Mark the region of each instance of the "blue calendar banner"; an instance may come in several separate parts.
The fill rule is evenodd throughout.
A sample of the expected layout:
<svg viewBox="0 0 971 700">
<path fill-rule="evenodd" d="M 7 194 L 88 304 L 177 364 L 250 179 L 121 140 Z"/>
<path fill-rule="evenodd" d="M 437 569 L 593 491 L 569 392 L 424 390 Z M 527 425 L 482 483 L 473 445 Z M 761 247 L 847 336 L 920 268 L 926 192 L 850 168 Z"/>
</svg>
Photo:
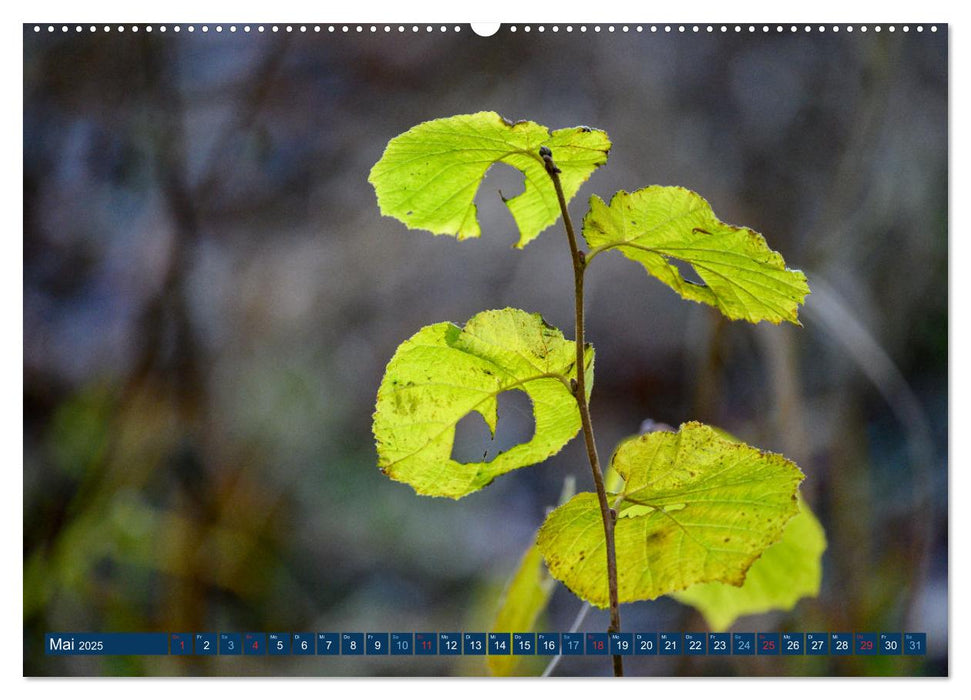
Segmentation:
<svg viewBox="0 0 971 700">
<path fill-rule="evenodd" d="M 246 633 L 243 641 L 244 655 L 266 655 L 266 634 L 262 633 Z"/>
<path fill-rule="evenodd" d="M 169 651 L 169 634 L 164 633 L 49 633 L 45 635 L 45 653 L 49 655 L 167 655 Z"/>
<path fill-rule="evenodd" d="M 824 632 L 811 632 L 806 634 L 806 654 L 811 655 L 829 655 L 829 635 Z"/>
<path fill-rule="evenodd" d="M 367 655 L 389 655 L 389 633 L 374 633 L 372 632 L 365 635 L 365 647 Z"/>
<path fill-rule="evenodd" d="M 703 655 L 707 654 L 706 636 L 704 633 L 684 633 L 684 652 L 688 655 Z"/>
<path fill-rule="evenodd" d="M 238 633 L 220 633 L 219 638 L 219 655 L 238 655 L 242 654 L 242 635 Z"/>
<path fill-rule="evenodd" d="M 488 653 L 491 655 L 511 655 L 511 650 L 510 633 L 498 633 L 492 632 L 488 634 Z"/>
<path fill-rule="evenodd" d="M 638 632 L 634 634 L 634 655 L 658 655 L 658 633 Z"/>
<path fill-rule="evenodd" d="M 536 651 L 536 633 L 531 633 L 521 632 L 512 634 L 512 650 L 514 655 L 535 655 Z"/>
<path fill-rule="evenodd" d="M 461 633 L 457 632 L 449 632 L 447 633 L 439 633 L 438 637 L 439 645 L 439 654 L 444 655 L 461 655 L 463 652 L 463 642 Z"/>
<path fill-rule="evenodd" d="M 805 635 L 802 633 L 783 633 L 781 636 L 781 643 L 780 650 L 783 655 L 803 655 L 805 652 Z"/>
<path fill-rule="evenodd" d="M 485 655 L 486 651 L 486 635 L 483 633 L 465 633 L 463 636 L 463 653 L 466 655 Z"/>
<path fill-rule="evenodd" d="M 218 652 L 218 635 L 214 633 L 196 633 L 194 636 L 194 655 L 216 655 Z"/>
<path fill-rule="evenodd" d="M 633 654 L 633 633 L 622 633 L 616 632 L 609 635 L 610 651 L 610 655 L 629 655 Z"/>
<path fill-rule="evenodd" d="M 315 637 L 313 633 L 294 633 L 292 636 L 292 653 L 296 655 L 314 655 L 316 651 Z"/>
<path fill-rule="evenodd" d="M 662 655 L 681 655 L 683 648 L 683 633 L 666 632 L 659 634 L 659 653 Z"/>
<path fill-rule="evenodd" d="M 46 655 L 209 655 L 232 656 L 341 655 L 358 656 L 413 655 L 418 656 L 459 655 L 569 655 L 573 656 L 644 655 L 832 656 L 894 656 L 927 654 L 927 634 L 914 632 L 743 632 L 725 633 L 683 632 L 640 632 L 630 633 L 578 632 L 572 633 L 538 632 L 357 632 L 141 633 L 46 633 L 44 642 Z"/>
<path fill-rule="evenodd" d="M 413 635 L 413 646 L 415 655 L 438 655 L 438 637 L 436 633 L 432 632 L 418 632 Z M 396 651 L 396 637 L 404 637 L 404 641 L 409 641 L 406 634 L 398 634 L 392 633 L 392 653 L 407 653 Z"/>
<path fill-rule="evenodd" d="M 586 633 L 585 638 L 586 655 L 607 655 L 609 647 L 608 635 L 605 633 Z"/>
<path fill-rule="evenodd" d="M 708 638 L 708 653 L 711 655 L 727 655 L 731 654 L 731 635 L 728 633 L 709 633 Z"/>
<path fill-rule="evenodd" d="M 732 633 L 732 655 L 755 655 L 755 633 Z"/>
<path fill-rule="evenodd" d="M 271 655 L 290 655 L 290 633 L 270 633 L 267 637 L 267 652 Z"/>
<path fill-rule="evenodd" d="M 320 632 L 316 634 L 317 645 L 317 655 L 336 655 L 340 654 L 340 634 L 335 632 Z"/>
<path fill-rule="evenodd" d="M 362 655 L 365 653 L 364 642 L 364 633 L 342 633 L 340 636 L 340 655 Z"/>
<path fill-rule="evenodd" d="M 879 653 L 882 655 L 900 655 L 902 652 L 902 635 L 899 633 L 885 633 L 880 633 L 879 640 Z"/>
<path fill-rule="evenodd" d="M 758 655 L 779 655 L 780 640 L 778 633 L 758 633 L 756 646 Z"/>
<path fill-rule="evenodd" d="M 537 633 L 537 653 L 540 655 L 556 655 L 560 653 L 560 633 Z"/>
<path fill-rule="evenodd" d="M 926 633 L 905 633 L 904 638 L 904 655 L 922 655 L 926 654 Z"/>
<path fill-rule="evenodd" d="M 854 650 L 857 655 L 877 655 L 877 637 L 876 633 L 856 633 L 854 636 Z"/>
<path fill-rule="evenodd" d="M 830 653 L 833 655 L 851 655 L 853 652 L 853 643 L 852 634 L 848 633 L 830 633 Z"/>
<path fill-rule="evenodd" d="M 582 633 L 563 633 L 562 638 L 561 647 L 563 655 L 584 655 L 584 639 Z"/>
<path fill-rule="evenodd" d="M 188 655 L 192 654 L 193 648 L 192 639 L 191 635 L 184 633 L 174 633 L 170 635 L 170 653 L 173 655 Z"/>
</svg>

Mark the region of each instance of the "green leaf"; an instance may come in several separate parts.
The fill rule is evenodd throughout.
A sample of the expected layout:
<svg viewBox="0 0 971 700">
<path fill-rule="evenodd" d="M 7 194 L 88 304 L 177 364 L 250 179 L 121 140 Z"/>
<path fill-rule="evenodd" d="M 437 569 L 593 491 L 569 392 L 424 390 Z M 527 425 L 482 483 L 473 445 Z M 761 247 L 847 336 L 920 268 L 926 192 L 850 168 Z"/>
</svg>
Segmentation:
<svg viewBox="0 0 971 700">
<path fill-rule="evenodd" d="M 619 445 L 611 464 L 626 481 L 623 493 L 610 495 L 611 502 L 619 501 L 615 533 L 619 601 L 624 602 L 651 599 L 709 580 L 741 584 L 749 567 L 766 548 L 780 539 L 785 524 L 799 511 L 795 493 L 803 476 L 797 466 L 780 456 L 724 439 L 708 426 L 687 422 L 677 433 L 657 432 L 634 437 Z M 594 606 L 605 607 L 609 604 L 604 533 L 596 494 L 582 493 L 551 513 L 540 530 L 537 541 L 552 575 Z"/>
<path fill-rule="evenodd" d="M 582 425 L 569 381 L 575 377 L 575 343 L 565 340 L 561 332 L 547 325 L 539 315 L 509 308 L 478 313 L 462 329 L 448 322 L 425 327 L 401 345 L 389 363 L 378 392 L 373 427 L 381 470 L 392 479 L 410 484 L 418 494 L 459 498 L 488 485 L 495 477 L 514 469 L 538 463 L 559 451 L 578 431 Z M 456 424 L 473 410 L 482 416 L 494 436 L 497 422 L 497 398 L 500 393 L 515 389 L 524 391 L 532 401 L 536 432 L 531 440 L 496 456 L 491 462 L 461 463 L 451 459 Z M 586 346 L 587 377 L 592 378 L 593 348 Z"/>
<path fill-rule="evenodd" d="M 525 192 L 505 201 L 519 228 L 520 238 L 515 247 L 522 248 L 561 216 L 556 193 L 538 151 L 542 145 L 550 148 L 558 168 L 565 198 L 569 201 L 594 170 L 605 163 L 611 145 L 606 133 L 585 126 L 551 131 L 530 121 L 509 122 L 493 111 L 425 121 L 391 140 L 382 157 L 370 172 L 369 181 L 374 187 L 382 214 L 401 220 L 407 227 L 456 236 L 459 240 L 481 236 L 474 197 L 487 171 L 494 163 L 504 163 L 521 171 L 525 178 Z"/>
<path fill-rule="evenodd" d="M 822 527 L 806 503 L 800 498 L 800 512 L 787 524 L 781 540 L 767 549 L 749 570 L 742 586 L 738 587 L 716 582 L 698 584 L 672 595 L 677 601 L 696 607 L 702 614 L 713 631 L 724 631 L 740 616 L 777 610 L 791 610 L 801 598 L 818 596 L 822 575 L 821 559 L 826 547 L 826 538 Z"/>
<path fill-rule="evenodd" d="M 545 609 L 554 589 L 556 582 L 546 572 L 542 554 L 535 544 L 527 550 L 505 592 L 498 612 L 490 628 L 491 632 L 532 632 L 539 617 Z M 506 676 L 511 674 L 523 657 L 512 655 L 489 655 L 487 661 L 490 673 L 497 676 Z"/>
<path fill-rule="evenodd" d="M 618 192 L 608 205 L 595 196 L 590 199 L 590 209 L 583 222 L 583 235 L 592 249 L 587 256 L 588 261 L 601 252 L 617 248 L 628 258 L 642 264 L 647 272 L 669 286 L 684 298 L 714 306 L 730 319 L 756 323 L 764 319 L 777 324 L 785 320 L 800 326 L 796 310 L 810 291 L 802 271 L 787 269 L 781 255 L 769 248 L 761 235 L 749 229 L 725 224 L 716 217 L 707 201 L 696 193 L 681 187 L 651 186 L 632 193 Z M 690 264 L 704 283 L 687 281 L 672 260 Z"/>
</svg>

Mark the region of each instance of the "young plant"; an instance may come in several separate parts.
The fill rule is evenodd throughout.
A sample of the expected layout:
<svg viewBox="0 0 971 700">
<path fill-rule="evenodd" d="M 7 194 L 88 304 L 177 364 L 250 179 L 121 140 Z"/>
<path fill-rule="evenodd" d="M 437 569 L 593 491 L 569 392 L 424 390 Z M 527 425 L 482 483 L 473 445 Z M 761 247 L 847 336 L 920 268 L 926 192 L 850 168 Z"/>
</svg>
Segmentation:
<svg viewBox="0 0 971 700">
<path fill-rule="evenodd" d="M 445 322 L 424 327 L 397 348 L 378 390 L 373 426 L 380 470 L 392 479 L 410 484 L 418 494 L 458 499 L 484 487 L 503 473 L 542 462 L 559 451 L 582 430 L 595 491 L 575 495 L 548 515 L 506 596 L 529 597 L 520 619 L 531 626 L 550 595 L 539 562 L 583 601 L 610 611 L 609 633 L 621 631 L 620 604 L 677 593 L 704 612 L 714 627 L 729 624 L 736 614 L 795 604 L 791 590 L 816 592 L 822 535 L 817 523 L 786 528 L 801 510 L 797 492 L 804 474 L 788 459 L 743 444 L 723 432 L 695 422 L 684 423 L 677 432 L 654 432 L 627 439 L 616 448 L 611 461 L 618 488 L 606 488 L 589 409 L 593 381 L 594 349 L 585 341 L 584 276 L 599 255 L 615 249 L 685 298 L 713 306 L 730 319 L 798 323 L 797 308 L 809 292 L 804 274 L 789 268 L 756 231 L 721 223 L 702 196 L 683 188 L 652 186 L 631 193 L 620 191 L 607 203 L 593 195 L 580 232 L 589 249 L 582 250 L 566 205 L 596 168 L 605 164 L 611 144 L 605 132 L 583 126 L 553 131 L 529 121 L 512 123 L 489 111 L 425 122 L 392 139 L 369 175 L 382 213 L 415 228 L 465 239 L 481 235 L 473 197 L 490 166 L 502 162 L 523 172 L 525 191 L 505 202 L 518 225 L 520 249 L 562 217 L 572 259 L 575 299 L 575 340 L 571 341 L 536 314 L 510 308 L 479 312 L 462 327 Z M 471 411 L 480 414 L 495 435 L 499 394 L 518 389 L 530 396 L 535 422 L 535 436 L 486 462 L 461 463 L 451 458 L 456 426 Z M 740 588 L 757 559 L 777 542 L 781 553 L 764 566 L 757 587 Z M 703 283 L 685 280 L 674 261 L 691 264 Z M 623 674 L 622 656 L 613 656 L 614 675 Z M 795 584 L 785 578 L 793 567 L 802 578 Z M 729 618 L 712 619 L 718 609 L 730 609 Z M 801 524 L 812 515 L 803 505 Z M 722 588 L 744 593 L 739 600 Z"/>
</svg>

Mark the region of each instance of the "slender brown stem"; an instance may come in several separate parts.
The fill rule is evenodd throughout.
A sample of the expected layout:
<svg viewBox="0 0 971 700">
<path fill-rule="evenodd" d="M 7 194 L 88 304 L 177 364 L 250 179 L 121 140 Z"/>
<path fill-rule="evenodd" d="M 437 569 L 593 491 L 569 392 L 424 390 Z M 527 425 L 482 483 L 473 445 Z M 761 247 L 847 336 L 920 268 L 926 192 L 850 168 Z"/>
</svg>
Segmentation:
<svg viewBox="0 0 971 700">
<path fill-rule="evenodd" d="M 607 632 L 619 632 L 621 628 L 618 595 L 616 556 L 614 533 L 616 514 L 609 505 L 594 437 L 586 391 L 585 374 L 584 309 L 583 288 L 586 259 L 584 252 L 578 249 L 576 236 L 568 210 L 559 175 L 560 171 L 554 163 L 550 149 L 544 146 L 539 151 L 556 192 L 570 246 L 574 273 L 575 293 L 576 381 L 574 394 L 580 413 L 587 452 L 597 492 L 605 536 L 610 612 L 610 625 Z M 623 676 L 622 656 L 613 655 L 614 676 Z"/>
</svg>

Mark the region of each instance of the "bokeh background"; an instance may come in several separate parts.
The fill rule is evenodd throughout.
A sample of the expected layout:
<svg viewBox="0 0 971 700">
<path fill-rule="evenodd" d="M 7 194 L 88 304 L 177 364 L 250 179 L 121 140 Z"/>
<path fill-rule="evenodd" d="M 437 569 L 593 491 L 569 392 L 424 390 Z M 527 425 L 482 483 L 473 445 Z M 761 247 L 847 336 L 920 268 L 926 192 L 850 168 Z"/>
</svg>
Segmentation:
<svg viewBox="0 0 971 700">
<path fill-rule="evenodd" d="M 30 675 L 466 675 L 486 672 L 481 658 L 50 658 L 41 651 L 45 631 L 450 631 L 486 629 L 505 582 L 570 474 L 584 490 L 592 489 L 580 438 L 545 465 L 519 470 L 459 502 L 421 497 L 378 472 L 370 427 L 376 389 L 396 345 L 425 325 L 509 305 L 537 312 L 572 335 L 572 279 L 566 242 L 558 225 L 518 252 L 514 223 L 499 199 L 521 191 L 521 178 L 505 166 L 492 169 L 477 194 L 483 238 L 462 242 L 413 230 L 380 215 L 367 176 L 389 139 L 423 120 L 488 109 L 555 128 L 585 124 L 607 130 L 614 144 L 607 167 L 595 172 L 570 209 L 580 219 L 589 195 L 673 183 L 702 192 L 721 219 L 760 230 L 791 266 L 805 270 L 813 290 L 797 327 L 729 323 L 709 308 L 684 301 L 618 254 L 603 257 L 588 275 L 589 339 L 598 350 L 592 411 L 602 455 L 648 419 L 673 424 L 700 418 L 795 460 L 807 474 L 803 489 L 829 537 L 821 594 L 790 611 L 741 619 L 732 629 L 744 631 L 927 631 L 929 654 L 921 658 L 649 658 L 628 660 L 628 672 L 637 675 L 947 674 L 948 177 L 947 31 L 775 31 L 670 31 L 521 26 L 482 39 L 463 26 L 320 31 L 174 31 L 36 33 L 24 27 L 24 673 Z M 621 607 L 626 630 L 704 631 L 704 620 L 691 608 L 663 599 Z M 463 423 L 456 452 L 472 459 L 530 437 L 529 405 L 504 406 L 495 443 Z M 567 631 L 580 603 L 560 585 L 539 629 Z M 608 675 L 605 659 L 565 658 L 556 674 Z M 581 629 L 605 630 L 606 614 L 594 611 Z"/>
</svg>

